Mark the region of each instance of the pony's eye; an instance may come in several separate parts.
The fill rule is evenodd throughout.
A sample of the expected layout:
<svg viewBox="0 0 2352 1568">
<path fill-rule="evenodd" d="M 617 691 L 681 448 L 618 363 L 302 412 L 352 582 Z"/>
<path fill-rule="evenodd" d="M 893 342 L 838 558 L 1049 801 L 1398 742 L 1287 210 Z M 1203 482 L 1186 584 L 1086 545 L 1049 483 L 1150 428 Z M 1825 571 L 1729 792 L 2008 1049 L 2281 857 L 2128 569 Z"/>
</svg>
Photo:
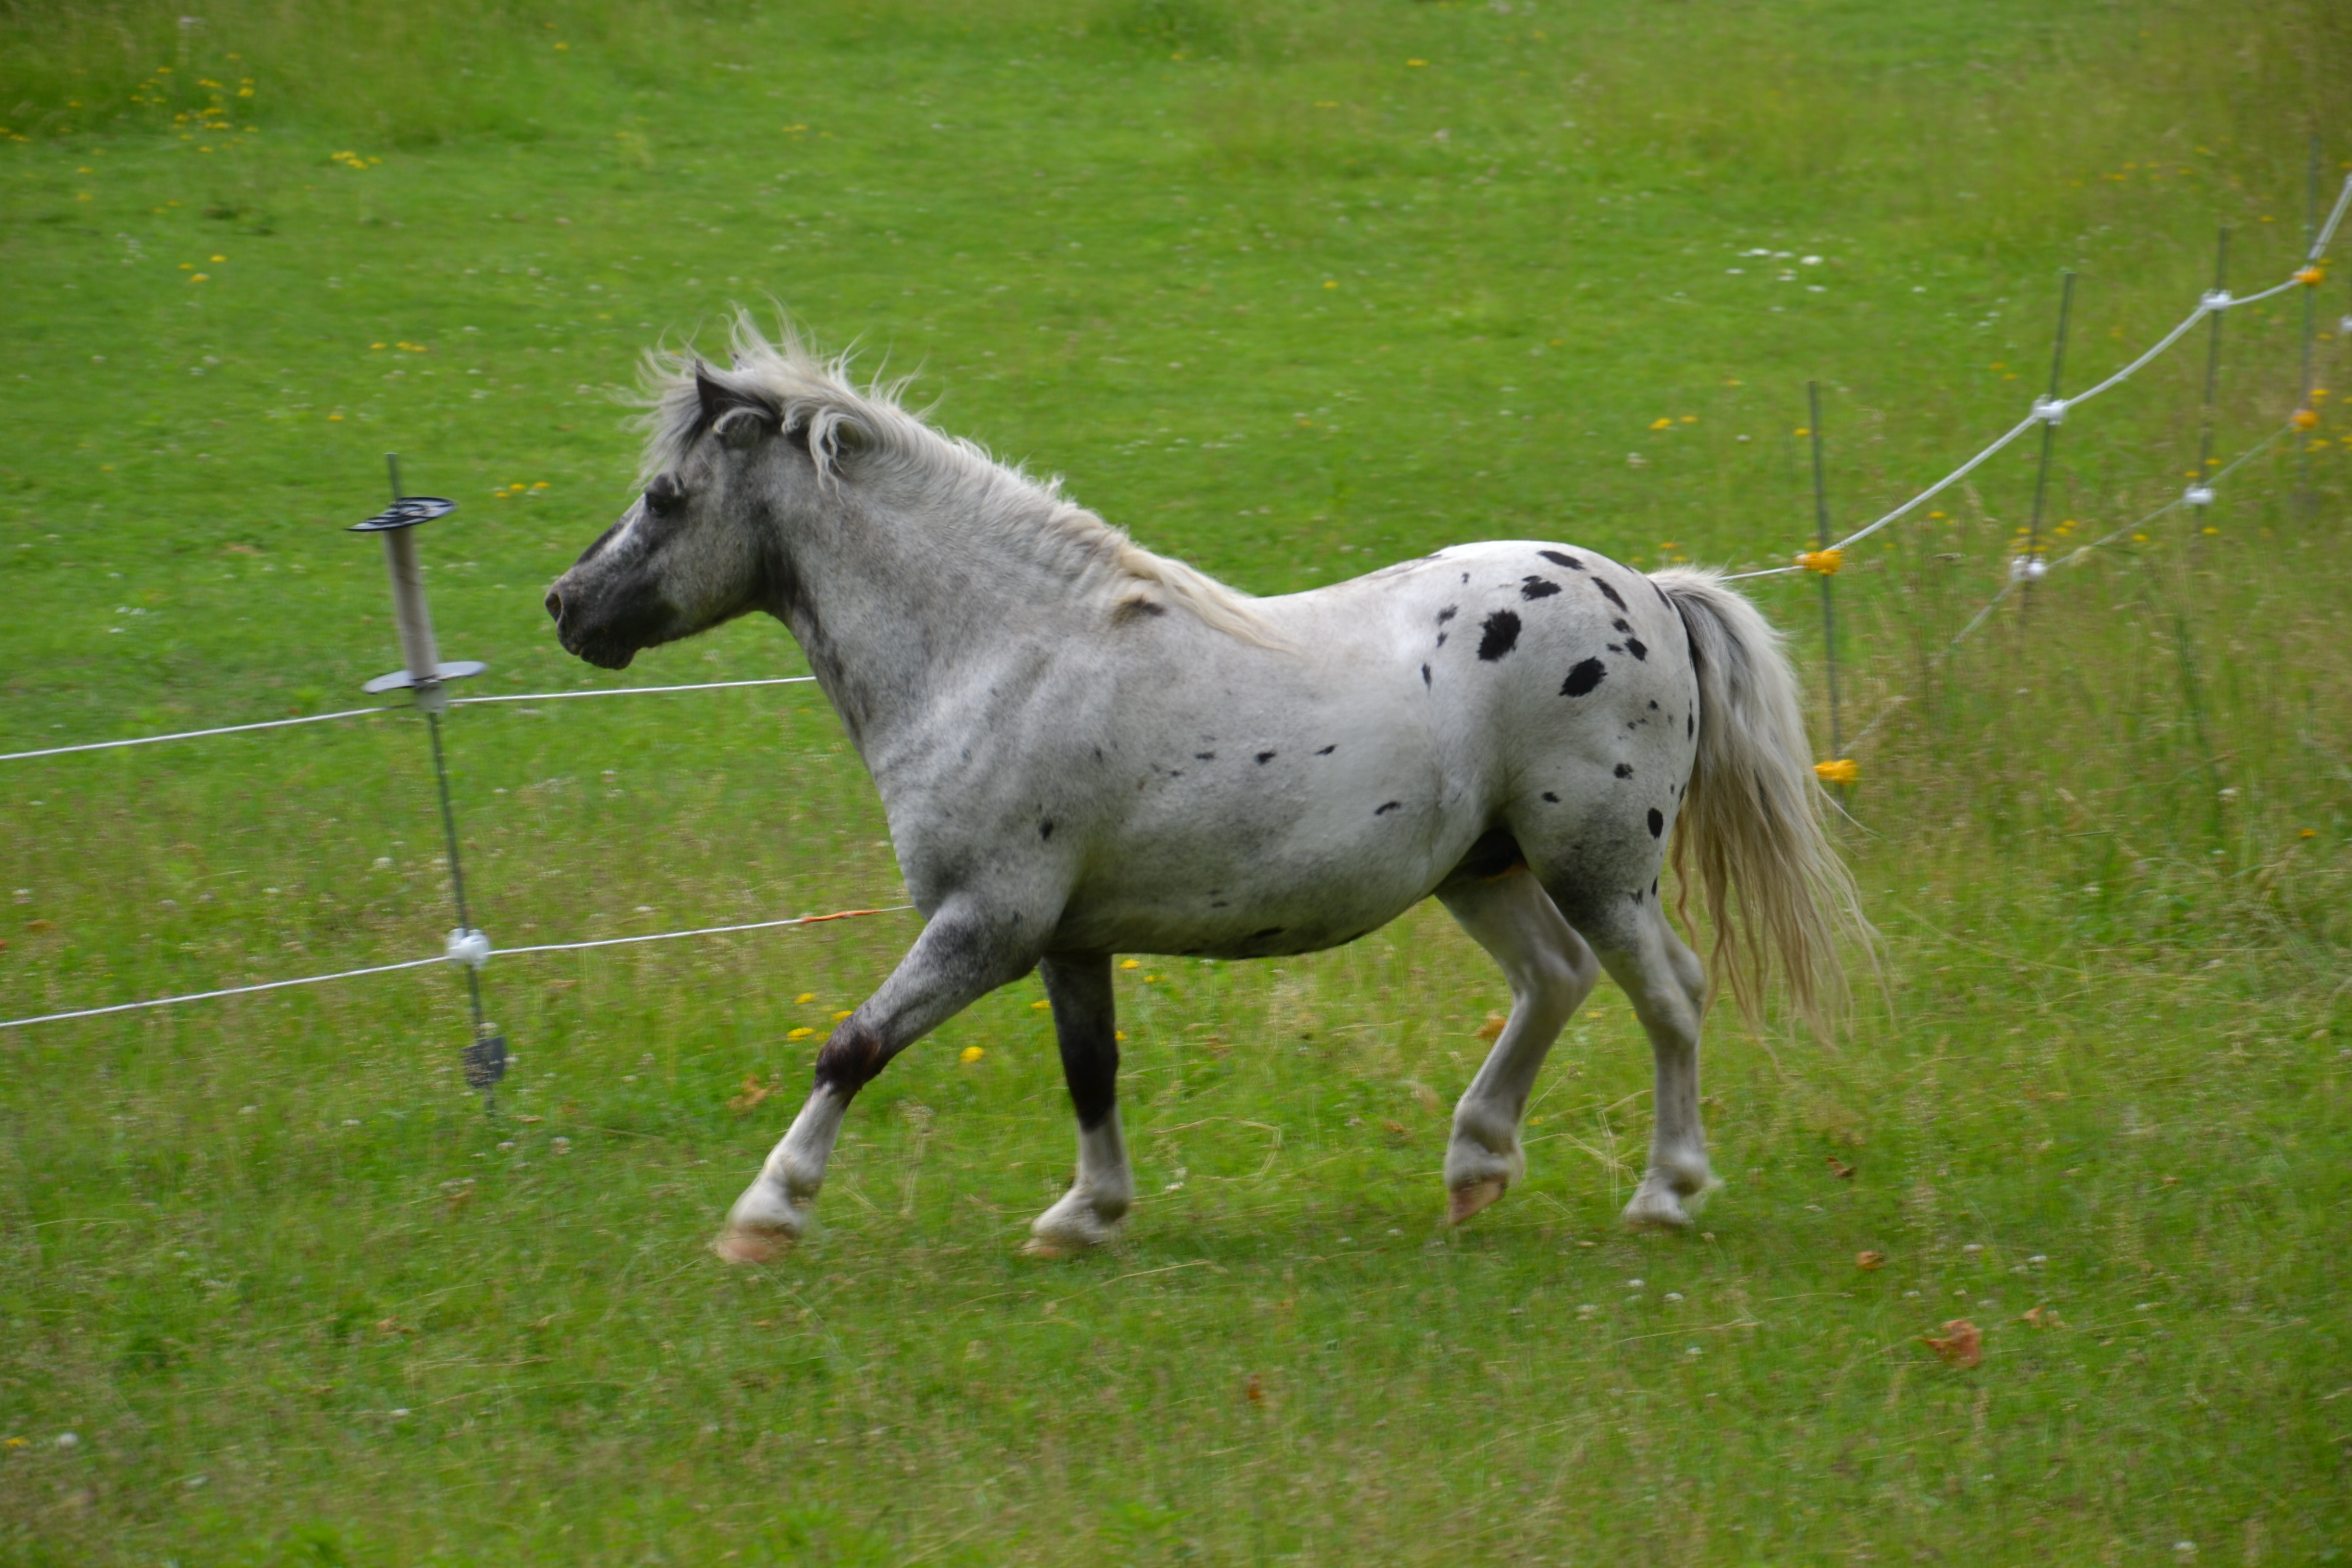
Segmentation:
<svg viewBox="0 0 2352 1568">
<path fill-rule="evenodd" d="M 687 497 L 687 490 L 670 473 L 665 472 L 656 476 L 647 486 L 645 492 L 645 500 L 649 509 L 659 515 L 673 512 L 682 505 Z"/>
</svg>

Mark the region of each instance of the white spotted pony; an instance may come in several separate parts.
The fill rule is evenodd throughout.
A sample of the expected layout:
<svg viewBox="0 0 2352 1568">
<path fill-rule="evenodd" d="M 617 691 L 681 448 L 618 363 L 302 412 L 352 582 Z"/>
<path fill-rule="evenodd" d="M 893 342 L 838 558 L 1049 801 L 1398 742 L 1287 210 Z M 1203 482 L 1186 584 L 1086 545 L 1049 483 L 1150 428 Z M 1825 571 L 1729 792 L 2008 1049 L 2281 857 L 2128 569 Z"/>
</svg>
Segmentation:
<svg viewBox="0 0 2352 1568">
<path fill-rule="evenodd" d="M 1518 1130 L 1535 1077 L 1559 1031 L 1605 969 L 1627 992 L 1655 1052 L 1655 1129 L 1646 1173 L 1623 1213 L 1633 1225 L 1682 1226 L 1712 1181 L 1700 1116 L 1696 1057 L 1708 975 L 1660 908 L 1660 870 L 1673 835 L 1695 858 L 1724 972 L 1745 1004 L 1776 959 L 1800 1010 L 1816 1016 L 1841 997 L 1838 937 L 1861 927 L 1846 873 L 1825 838 L 1791 673 L 1775 634 L 1746 600 L 1701 570 L 1641 574 L 1579 548 L 1531 541 L 1455 545 L 1319 591 L 1255 600 L 1146 550 L 1056 491 L 928 426 L 885 390 L 855 391 L 844 372 L 742 322 L 731 369 L 658 356 L 643 497 L 554 584 L 545 601 L 566 648 L 605 668 L 756 609 L 790 627 L 873 776 L 923 931 L 888 978 L 836 1028 L 817 1057 L 813 1091 L 716 1243 L 729 1259 L 761 1259 L 803 1233 L 849 1101 L 894 1056 L 992 989 L 1040 972 L 1080 1130 L 1075 1184 L 1034 1225 L 1033 1250 L 1068 1253 L 1110 1238 L 1134 1200 L 1115 1093 L 1114 954 L 1134 952 L 1255 959 L 1346 944 L 1433 894 L 1504 970 L 1514 998 L 1507 1024 L 1455 1110 L 1443 1173 L 1454 1223 L 1493 1203 L 1525 1170 Z"/>
</svg>

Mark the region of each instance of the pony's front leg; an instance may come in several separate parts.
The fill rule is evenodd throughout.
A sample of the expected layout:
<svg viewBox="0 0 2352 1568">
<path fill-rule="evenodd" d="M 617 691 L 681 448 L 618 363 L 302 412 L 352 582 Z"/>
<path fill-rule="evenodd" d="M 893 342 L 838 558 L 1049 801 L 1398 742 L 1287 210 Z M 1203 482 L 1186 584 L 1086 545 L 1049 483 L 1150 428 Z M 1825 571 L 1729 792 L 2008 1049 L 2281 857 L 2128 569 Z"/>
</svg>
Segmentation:
<svg viewBox="0 0 2352 1568">
<path fill-rule="evenodd" d="M 900 1051 L 987 992 L 1020 977 L 1037 960 L 1034 942 L 1049 922 L 977 908 L 950 906 L 936 916 L 882 986 L 835 1028 L 816 1058 L 813 1091 L 783 1139 L 770 1153 L 758 1177 L 735 1203 L 713 1250 L 730 1262 L 763 1261 L 804 1235 L 844 1115 L 853 1096 Z"/>
<path fill-rule="evenodd" d="M 1119 1061 L 1109 955 L 1048 955 L 1037 965 L 1051 1004 L 1066 1083 L 1080 1128 L 1076 1176 L 1066 1194 L 1032 1224 L 1033 1236 L 1024 1250 L 1033 1256 L 1059 1258 L 1110 1241 L 1131 1204 L 1133 1183 L 1116 1102 L 1116 1076 Z"/>
</svg>

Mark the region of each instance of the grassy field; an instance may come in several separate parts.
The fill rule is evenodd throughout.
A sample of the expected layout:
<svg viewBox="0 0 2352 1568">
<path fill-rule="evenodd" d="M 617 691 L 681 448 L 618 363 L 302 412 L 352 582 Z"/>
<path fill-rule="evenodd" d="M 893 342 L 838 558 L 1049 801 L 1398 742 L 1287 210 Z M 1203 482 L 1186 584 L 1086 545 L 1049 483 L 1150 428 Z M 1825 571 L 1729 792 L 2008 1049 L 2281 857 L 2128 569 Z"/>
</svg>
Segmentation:
<svg viewBox="0 0 2352 1568">
<path fill-rule="evenodd" d="M 1265 965 L 1145 960 L 1119 979 L 1141 1205 L 1121 1246 L 1063 1265 L 1014 1256 L 1070 1165 L 1067 1103 L 1034 980 L 999 994 L 899 1060 L 855 1109 L 811 1244 L 773 1267 L 730 1271 L 701 1249 L 803 1088 L 814 1045 L 911 939 L 914 915 L 490 964 L 487 993 L 520 1058 L 491 1121 L 457 1080 L 464 996 L 436 971 L 0 1035 L 0 1563 L 2331 1563 L 2351 1552 L 2352 660 L 2345 652 L 2352 476 L 2333 416 L 2234 473 L 2210 516 L 2172 514 L 1947 644 L 1999 587 L 2034 488 L 2030 443 L 1856 553 L 1838 580 L 1846 734 L 1871 721 L 1843 837 L 1885 940 L 1883 975 L 1835 1042 L 1714 1020 L 1707 1098 L 1721 1191 L 1693 1237 L 1628 1237 L 1614 1225 L 1647 1139 L 1648 1054 L 1621 994 L 1604 987 L 1565 1036 L 1534 1107 L 1528 1183 L 1458 1233 L 1441 1227 L 1444 1121 L 1504 987 L 1433 907 L 1339 952 Z M 1244 4 L 1201 0 L 963 7 L 409 4 L 0 5 L 0 751 L 344 708 L 397 658 L 375 546 L 339 531 L 383 503 L 383 452 L 462 509 L 422 535 L 445 657 L 487 658 L 492 692 L 797 673 L 789 637 L 749 621 L 604 676 L 562 656 L 538 605 L 545 582 L 629 501 L 635 443 L 614 400 L 642 350 L 767 300 L 918 384 L 940 425 L 1046 470 L 1139 538 L 1259 593 L 1301 589 L 1451 541 L 1556 537 L 1631 561 L 1774 564 L 1811 542 L 1804 384 L 1821 383 L 1833 518 L 1870 518 L 2017 419 L 2046 375 L 2061 270 L 2077 270 L 2069 388 L 2120 364 L 2195 300 L 2226 223 L 2240 289 L 2284 278 L 2301 251 L 2310 133 L 2331 190 L 2352 157 L 2352 15 L 2326 5 Z M 393 716 L 0 767 L 0 1017 L 424 955 L 452 922 L 423 735 Z M 462 710 L 448 726 L 478 922 L 511 945 L 902 901 L 884 824 L 855 753 L 811 687 Z M 2062 430 L 2045 525 L 2071 550 L 2174 496 L 2199 458 L 2203 333 Z M 2229 318 L 2213 450 L 2225 459 L 2276 430 L 2297 404 L 2303 294 Z M 1818 670 L 1817 580 L 1754 585 Z M 2341 381 L 2344 269 L 2319 292 L 2319 383 Z M 1982 1365 L 1950 1367 L 1919 1342 L 1961 1317 L 1983 1331 Z"/>
</svg>

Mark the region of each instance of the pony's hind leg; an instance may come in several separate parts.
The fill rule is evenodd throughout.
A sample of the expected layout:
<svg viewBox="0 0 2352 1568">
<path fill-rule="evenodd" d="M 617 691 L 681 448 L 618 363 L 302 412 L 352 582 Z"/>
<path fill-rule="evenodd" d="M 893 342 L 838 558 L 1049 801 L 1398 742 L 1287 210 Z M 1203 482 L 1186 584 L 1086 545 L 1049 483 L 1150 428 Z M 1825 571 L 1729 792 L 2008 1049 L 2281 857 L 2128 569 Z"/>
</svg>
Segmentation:
<svg viewBox="0 0 2352 1568">
<path fill-rule="evenodd" d="M 1506 1026 L 1456 1109 L 1444 1164 L 1449 1224 L 1459 1224 L 1496 1200 L 1524 1173 L 1525 1162 L 1518 1133 L 1534 1080 L 1559 1033 L 1599 977 L 1599 963 L 1533 875 L 1522 866 L 1497 877 L 1462 879 L 1442 887 L 1436 894 L 1467 933 L 1494 957 L 1512 988 L 1512 1007 Z"/>
<path fill-rule="evenodd" d="M 730 1263 L 768 1259 L 804 1234 L 849 1100 L 898 1053 L 987 992 L 1020 977 L 1035 960 L 1034 948 L 1024 948 L 1020 933 L 1040 924 L 973 907 L 949 907 L 935 916 L 880 988 L 836 1027 L 816 1058 L 813 1091 L 783 1139 L 772 1150 L 758 1176 L 733 1205 L 713 1250 Z"/>
<path fill-rule="evenodd" d="M 1654 897 L 1611 921 L 1607 931 L 1588 930 L 1612 978 L 1625 991 L 1653 1045 L 1654 1071 L 1654 1127 L 1648 1165 L 1642 1182 L 1622 1215 L 1627 1224 L 1639 1228 L 1685 1228 L 1692 1224 L 1691 1209 L 1718 1184 L 1710 1169 L 1699 1100 L 1698 1043 L 1706 994 L 1705 966 L 1696 953 L 1675 935 Z"/>
<path fill-rule="evenodd" d="M 1038 966 L 1050 1002 L 1067 1086 L 1079 1125 L 1076 1176 L 1066 1194 L 1032 1224 L 1032 1237 L 1024 1249 L 1033 1256 L 1059 1258 L 1110 1241 L 1132 1202 L 1133 1184 L 1115 1099 L 1118 1058 L 1110 956 L 1047 955 Z"/>
</svg>

